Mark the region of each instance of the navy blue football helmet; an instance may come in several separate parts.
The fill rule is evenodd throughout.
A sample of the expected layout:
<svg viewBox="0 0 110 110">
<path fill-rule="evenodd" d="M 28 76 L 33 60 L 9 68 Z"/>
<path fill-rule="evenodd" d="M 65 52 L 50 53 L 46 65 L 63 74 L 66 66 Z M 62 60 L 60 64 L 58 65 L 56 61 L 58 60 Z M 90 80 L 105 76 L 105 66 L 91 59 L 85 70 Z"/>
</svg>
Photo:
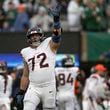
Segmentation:
<svg viewBox="0 0 110 110">
<path fill-rule="evenodd" d="M 65 67 L 73 67 L 74 65 L 73 60 L 71 56 L 67 55 L 67 57 L 62 60 L 62 66 Z"/>
<path fill-rule="evenodd" d="M 41 28 L 37 27 L 32 27 L 34 28 L 30 28 L 27 32 L 26 37 L 28 38 L 28 42 L 30 45 L 37 46 L 45 39 L 44 34 Z M 36 39 L 32 40 L 31 37 L 35 35 L 38 35 L 36 36 L 40 38 Z"/>
</svg>

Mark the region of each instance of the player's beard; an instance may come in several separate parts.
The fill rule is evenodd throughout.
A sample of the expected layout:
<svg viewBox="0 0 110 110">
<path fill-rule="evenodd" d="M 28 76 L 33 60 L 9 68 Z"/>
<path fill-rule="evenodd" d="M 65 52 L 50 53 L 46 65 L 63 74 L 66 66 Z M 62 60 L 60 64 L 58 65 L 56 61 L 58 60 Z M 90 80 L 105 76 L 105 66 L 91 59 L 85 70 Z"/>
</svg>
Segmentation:
<svg viewBox="0 0 110 110">
<path fill-rule="evenodd" d="M 41 42 L 39 41 L 35 41 L 34 43 L 33 41 L 31 45 L 34 47 L 38 47 L 39 46 Z"/>
</svg>

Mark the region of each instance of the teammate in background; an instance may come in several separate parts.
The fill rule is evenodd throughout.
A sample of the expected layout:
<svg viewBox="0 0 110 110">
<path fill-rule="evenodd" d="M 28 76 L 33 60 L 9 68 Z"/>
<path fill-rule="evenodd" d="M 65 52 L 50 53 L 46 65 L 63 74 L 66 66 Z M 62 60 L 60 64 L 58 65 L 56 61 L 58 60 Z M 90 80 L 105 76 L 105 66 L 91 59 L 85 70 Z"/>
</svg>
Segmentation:
<svg viewBox="0 0 110 110">
<path fill-rule="evenodd" d="M 75 110 L 75 106 L 78 106 L 74 103 L 76 103 L 76 98 L 74 92 L 74 85 L 76 77 L 77 76 L 79 72 L 79 68 L 77 67 L 73 67 L 73 60 L 69 55 L 68 57 L 63 59 L 62 61 L 62 65 L 64 66 L 60 67 L 56 67 L 55 70 L 57 82 L 57 87 L 58 85 L 57 90 L 57 102 L 58 110 Z"/>
<path fill-rule="evenodd" d="M 12 85 L 13 81 L 11 76 L 9 75 L 8 74 L 7 67 L 7 63 L 4 61 L 0 61 L 0 110 L 11 110 L 10 106 L 11 107 L 10 103 L 11 105 L 11 99 Z"/>
<path fill-rule="evenodd" d="M 103 66 L 105 65 L 100 64 L 96 64 L 98 65 L 94 66 L 95 72 L 94 70 L 94 74 L 90 75 L 91 76 L 87 79 L 86 80 L 86 81 L 83 93 L 83 99 L 82 103 L 83 107 L 83 110 L 103 110 L 104 106 L 103 105 L 103 100 L 107 98 L 107 92 L 108 88 L 106 84 L 105 79 L 106 69 L 107 71 L 106 67 Z"/>
<path fill-rule="evenodd" d="M 16 110 L 17 109 L 16 104 L 16 95 L 20 89 L 20 83 L 23 72 L 23 65 L 17 65 L 13 70 L 11 74 L 10 75 L 12 76 L 13 80 L 12 93 L 13 100 L 11 104 L 11 110 Z"/>
<path fill-rule="evenodd" d="M 55 63 L 56 55 L 58 48 L 60 44 L 61 38 L 61 33 L 60 18 L 60 14 L 61 6 L 58 4 L 50 10 L 53 16 L 54 22 L 54 29 L 53 34 L 51 37 L 44 39 L 44 35 L 41 28 L 36 27 L 28 30 L 27 34 L 28 44 L 29 42 L 29 47 L 22 49 L 21 52 L 22 55 L 24 60 L 24 68 L 23 75 L 21 81 L 20 90 L 16 97 L 17 99 L 17 106 L 22 106 L 22 101 L 25 103 L 23 103 L 24 105 L 23 110 L 35 110 L 39 103 L 41 102 L 43 107 L 43 110 L 53 110 L 55 109 L 56 97 L 56 88 L 55 73 L 54 71 L 55 67 Z M 25 97 L 24 95 L 25 93 Z M 24 97 L 24 101 L 23 99 Z"/>
</svg>

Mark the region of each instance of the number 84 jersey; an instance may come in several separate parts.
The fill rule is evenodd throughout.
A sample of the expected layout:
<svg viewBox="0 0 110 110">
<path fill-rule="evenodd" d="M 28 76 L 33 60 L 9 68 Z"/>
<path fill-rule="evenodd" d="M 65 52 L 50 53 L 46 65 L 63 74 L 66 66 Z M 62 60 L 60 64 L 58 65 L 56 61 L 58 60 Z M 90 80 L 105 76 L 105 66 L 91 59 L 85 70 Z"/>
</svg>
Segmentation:
<svg viewBox="0 0 110 110">
<path fill-rule="evenodd" d="M 69 68 L 61 67 L 56 67 L 55 69 L 55 73 L 57 78 L 58 88 L 57 86 L 58 91 L 72 91 L 73 93 L 74 89 L 74 84 L 76 77 L 78 74 L 79 68 L 77 67 L 67 67 Z"/>
<path fill-rule="evenodd" d="M 49 43 L 51 39 L 50 37 L 46 39 L 36 48 L 27 47 L 21 50 L 21 53 L 28 66 L 29 72 L 29 77 L 30 83 L 31 83 L 35 85 L 44 85 L 52 82 L 55 83 L 55 72 L 54 74 L 55 61 L 56 53 L 53 52 L 50 47 L 50 43 Z"/>
</svg>

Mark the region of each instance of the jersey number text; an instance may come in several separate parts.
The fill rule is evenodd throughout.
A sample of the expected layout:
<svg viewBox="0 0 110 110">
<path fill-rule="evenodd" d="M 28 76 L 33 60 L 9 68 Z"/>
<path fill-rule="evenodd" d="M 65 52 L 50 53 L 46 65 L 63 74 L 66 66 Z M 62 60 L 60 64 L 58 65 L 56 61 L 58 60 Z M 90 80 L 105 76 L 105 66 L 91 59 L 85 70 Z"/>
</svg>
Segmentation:
<svg viewBox="0 0 110 110">
<path fill-rule="evenodd" d="M 40 68 L 48 67 L 50 65 L 47 63 L 45 63 L 45 61 L 47 57 L 45 53 L 41 53 L 40 55 L 39 53 L 36 57 L 37 58 L 39 59 L 40 57 L 41 59 L 39 63 Z M 31 62 L 30 61 L 32 62 L 32 71 L 33 71 L 35 67 L 35 56 L 31 58 L 27 61 Z"/>
<path fill-rule="evenodd" d="M 61 73 L 58 75 L 58 78 L 60 85 L 65 85 L 67 83 L 71 83 L 72 85 L 73 81 L 73 77 L 72 79 L 71 74 L 68 74 L 67 78 L 66 80 L 65 74 Z"/>
</svg>

